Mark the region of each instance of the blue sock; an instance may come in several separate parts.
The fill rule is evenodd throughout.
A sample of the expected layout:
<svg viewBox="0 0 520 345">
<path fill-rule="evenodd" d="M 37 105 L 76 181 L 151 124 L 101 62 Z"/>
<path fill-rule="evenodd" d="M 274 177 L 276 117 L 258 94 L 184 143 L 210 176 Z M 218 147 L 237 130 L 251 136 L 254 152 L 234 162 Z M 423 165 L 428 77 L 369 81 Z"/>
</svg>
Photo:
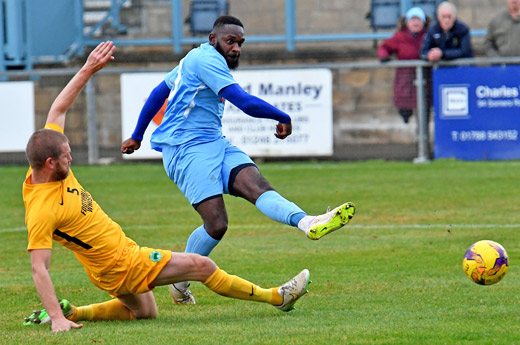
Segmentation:
<svg viewBox="0 0 520 345">
<path fill-rule="evenodd" d="M 300 213 L 293 214 L 290 219 L 290 225 L 297 227 L 299 222 L 302 218 L 306 216 L 306 213 L 304 212 L 298 212 Z"/>
<path fill-rule="evenodd" d="M 294 226 L 297 226 L 299 220 L 303 218 L 306 214 L 304 211 L 295 204 L 287 200 L 275 191 L 267 191 L 258 198 L 255 205 L 261 212 L 272 220 Z"/>
<path fill-rule="evenodd" d="M 216 245 L 221 241 L 216 240 L 209 235 L 203 225 L 194 230 L 188 239 L 185 251 L 187 253 L 196 253 L 203 256 L 208 256 Z"/>
</svg>

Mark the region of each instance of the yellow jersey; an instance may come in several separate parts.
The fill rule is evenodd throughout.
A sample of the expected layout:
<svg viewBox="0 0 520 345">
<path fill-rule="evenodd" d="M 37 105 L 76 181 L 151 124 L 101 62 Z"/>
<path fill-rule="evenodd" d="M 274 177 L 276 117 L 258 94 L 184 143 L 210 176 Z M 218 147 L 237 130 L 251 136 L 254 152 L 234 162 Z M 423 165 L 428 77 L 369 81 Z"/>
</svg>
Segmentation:
<svg viewBox="0 0 520 345">
<path fill-rule="evenodd" d="M 109 217 L 93 199 L 90 193 L 85 190 L 76 179 L 72 171 L 64 180 L 53 182 L 37 184 L 31 184 L 31 168 L 29 168 L 23 186 L 23 198 L 26 211 L 25 220 L 28 231 L 28 245 L 27 250 L 40 249 L 51 249 L 53 240 L 73 251 L 81 264 L 94 273 L 103 274 L 113 267 L 128 242 L 134 242 L 127 238 L 120 226 Z M 45 126 L 63 133 L 63 129 L 55 124 Z"/>
</svg>

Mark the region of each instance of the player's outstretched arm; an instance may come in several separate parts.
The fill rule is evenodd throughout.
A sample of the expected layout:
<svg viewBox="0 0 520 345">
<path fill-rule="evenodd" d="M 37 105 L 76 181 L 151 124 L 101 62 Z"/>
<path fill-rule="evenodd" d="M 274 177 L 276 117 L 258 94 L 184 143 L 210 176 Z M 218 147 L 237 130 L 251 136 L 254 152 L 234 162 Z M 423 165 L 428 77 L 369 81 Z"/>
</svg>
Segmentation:
<svg viewBox="0 0 520 345">
<path fill-rule="evenodd" d="M 139 115 L 136 127 L 130 138 L 126 139 L 121 146 L 121 152 L 125 154 L 130 154 L 139 149 L 145 132 L 149 124 L 153 118 L 161 108 L 168 97 L 170 93 L 170 89 L 164 80 L 159 85 L 154 88 L 147 99 Z"/>
<path fill-rule="evenodd" d="M 90 54 L 82 68 L 81 68 L 69 82 L 57 97 L 53 103 L 48 114 L 46 123 L 54 123 L 64 128 L 66 113 L 90 78 L 99 70 L 103 68 L 109 61 L 114 59 L 113 54 L 116 48 L 111 40 L 99 44 Z"/>
<path fill-rule="evenodd" d="M 52 329 L 54 332 L 67 331 L 73 328 L 81 328 L 83 324 L 77 324 L 65 318 L 56 297 L 55 290 L 49 273 L 49 269 L 51 257 L 51 249 L 33 249 L 31 252 L 31 259 L 34 283 L 43 305 L 51 319 L 52 325 Z"/>
<path fill-rule="evenodd" d="M 261 99 L 255 96 L 249 94 L 237 84 L 232 84 L 222 89 L 219 94 L 248 115 L 258 118 L 267 118 L 279 121 L 276 127 L 276 131 L 275 136 L 280 139 L 284 139 L 292 133 L 291 119 L 289 115 Z"/>
</svg>

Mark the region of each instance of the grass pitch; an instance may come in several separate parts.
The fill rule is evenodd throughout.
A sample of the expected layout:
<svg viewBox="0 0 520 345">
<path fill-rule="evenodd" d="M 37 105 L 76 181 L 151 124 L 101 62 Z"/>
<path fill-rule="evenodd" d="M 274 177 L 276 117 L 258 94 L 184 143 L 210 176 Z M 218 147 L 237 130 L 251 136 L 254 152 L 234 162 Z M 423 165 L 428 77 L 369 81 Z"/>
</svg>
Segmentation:
<svg viewBox="0 0 520 345">
<path fill-rule="evenodd" d="M 199 283 L 191 284 L 199 305 L 194 306 L 173 306 L 166 286 L 154 289 L 159 311 L 158 319 L 127 322 L 84 322 L 84 328 L 61 334 L 51 334 L 49 326 L 22 326 L 23 317 L 40 308 L 40 302 L 33 285 L 27 244 L 21 187 L 26 171 L 25 167 L 0 167 L 1 214 L 0 231 L 0 328 L 2 344 L 265 344 L 514 344 L 520 342 L 520 277 L 515 263 L 520 262 L 520 211 L 519 162 L 472 162 L 438 161 L 425 165 L 406 163 L 373 161 L 356 163 L 272 163 L 259 165 L 263 174 L 279 192 L 311 214 L 320 213 L 345 201 L 354 201 L 358 212 L 347 227 L 314 243 L 292 228 L 269 220 L 244 200 L 226 196 L 229 224 L 229 231 L 210 256 L 227 272 L 239 275 L 265 287 L 280 285 L 305 267 L 311 271 L 310 293 L 297 303 L 295 312 L 283 313 L 268 305 L 229 299 L 216 295 Z M 110 217 L 122 225 L 127 235 L 142 245 L 181 251 L 191 231 L 200 225 L 200 218 L 165 174 L 161 164 L 127 164 L 101 167 L 80 166 L 72 168 L 78 179 Z M 484 287 L 471 283 L 462 270 L 462 258 L 469 245 L 481 239 L 492 239 L 502 244 L 508 252 L 511 266 L 504 280 L 496 285 Z M 94 287 L 71 252 L 55 244 L 50 272 L 59 296 L 79 305 L 105 301 L 108 295 Z"/>
</svg>

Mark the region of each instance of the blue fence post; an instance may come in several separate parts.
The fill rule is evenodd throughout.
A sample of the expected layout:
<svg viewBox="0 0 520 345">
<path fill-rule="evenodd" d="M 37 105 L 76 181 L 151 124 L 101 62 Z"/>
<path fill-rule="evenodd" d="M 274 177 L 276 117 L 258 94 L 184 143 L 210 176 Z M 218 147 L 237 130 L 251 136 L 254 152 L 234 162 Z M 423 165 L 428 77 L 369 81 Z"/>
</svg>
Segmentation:
<svg viewBox="0 0 520 345">
<path fill-rule="evenodd" d="M 400 9 L 401 15 L 405 15 L 408 9 L 410 9 L 412 6 L 412 1 L 410 0 L 401 0 L 400 7 Z"/>
<path fill-rule="evenodd" d="M 110 13 L 111 18 L 111 22 L 112 26 L 117 28 L 119 31 L 119 24 L 120 26 L 119 19 L 119 5 L 118 0 L 111 0 Z"/>
<path fill-rule="evenodd" d="M 84 20 L 83 16 L 84 12 L 83 0 L 76 0 L 75 12 L 76 20 L 76 25 L 78 25 L 78 34 L 76 40 L 77 47 L 76 54 L 76 55 L 81 56 L 83 52 L 85 37 L 84 32 Z"/>
<path fill-rule="evenodd" d="M 24 29 L 26 34 L 25 49 L 25 60 L 26 62 L 24 68 L 26 70 L 33 70 L 33 62 L 32 41 L 33 37 L 31 37 L 32 29 L 31 31 L 32 20 L 28 17 L 30 17 L 29 12 L 29 7 L 30 5 L 27 0 L 23 0 L 24 4 L 23 9 L 23 16 L 26 20 L 25 21 L 25 27 Z"/>
<path fill-rule="evenodd" d="M 171 0 L 172 22 L 172 32 L 173 38 L 174 52 L 178 54 L 182 52 L 182 27 L 183 23 L 182 16 L 182 0 Z"/>
<path fill-rule="evenodd" d="M 4 25 L 0 25 L 0 71 L 5 71 L 6 69 L 4 58 L 4 54 L 5 54 L 4 50 L 4 46 L 5 42 L 4 41 Z M 2 23 L 5 23 L 6 18 L 5 17 L 4 8 L 5 0 L 0 0 L 0 19 Z M 0 78 L 0 81 L 4 79 Z"/>
<path fill-rule="evenodd" d="M 8 0 L 4 3 L 5 5 L 6 30 L 4 34 L 7 39 L 4 47 L 6 56 L 8 56 L 11 60 L 13 65 L 20 65 L 25 64 L 27 57 L 26 44 L 24 41 L 24 30 L 27 28 L 24 25 L 24 17 L 25 13 L 23 10 L 25 1 L 16 0 Z"/>
<path fill-rule="evenodd" d="M 112 26 L 117 28 L 118 32 L 124 32 L 126 31 L 126 27 L 120 23 L 120 9 L 122 5 L 127 1 L 125 0 L 111 0 L 111 2 L 110 13 L 112 22 Z"/>
<path fill-rule="evenodd" d="M 285 3 L 286 30 L 286 38 L 287 50 L 291 52 L 295 50 L 295 41 L 296 29 L 295 0 L 286 0 Z"/>
</svg>

